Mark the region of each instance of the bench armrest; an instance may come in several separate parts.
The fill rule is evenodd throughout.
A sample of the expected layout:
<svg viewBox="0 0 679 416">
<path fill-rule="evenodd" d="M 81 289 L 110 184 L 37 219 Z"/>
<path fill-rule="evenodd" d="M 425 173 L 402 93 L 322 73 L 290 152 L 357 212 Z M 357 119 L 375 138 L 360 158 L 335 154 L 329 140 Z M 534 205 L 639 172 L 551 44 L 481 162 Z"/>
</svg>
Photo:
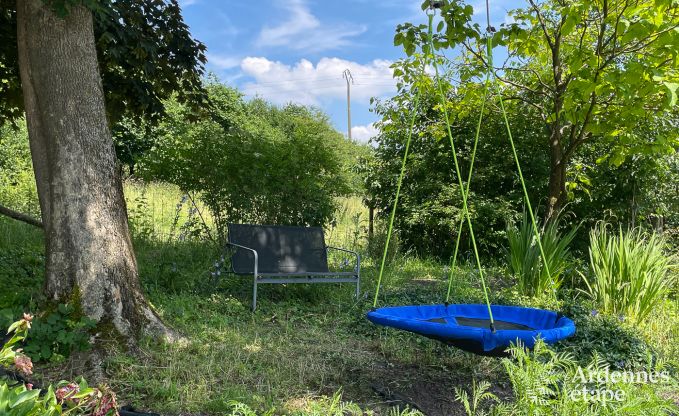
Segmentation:
<svg viewBox="0 0 679 416">
<path fill-rule="evenodd" d="M 360 273 L 360 255 L 358 252 L 342 248 L 334 247 L 330 246 L 326 246 L 326 250 L 335 250 L 347 253 L 352 254 L 354 255 L 356 259 L 356 263 L 355 268 L 356 273 Z"/>
<path fill-rule="evenodd" d="M 249 251 L 253 253 L 254 255 L 254 269 L 253 269 L 255 278 L 258 274 L 258 254 L 256 250 L 245 246 L 234 243 L 228 242 L 226 244 L 227 246 L 231 246 Z"/>
</svg>

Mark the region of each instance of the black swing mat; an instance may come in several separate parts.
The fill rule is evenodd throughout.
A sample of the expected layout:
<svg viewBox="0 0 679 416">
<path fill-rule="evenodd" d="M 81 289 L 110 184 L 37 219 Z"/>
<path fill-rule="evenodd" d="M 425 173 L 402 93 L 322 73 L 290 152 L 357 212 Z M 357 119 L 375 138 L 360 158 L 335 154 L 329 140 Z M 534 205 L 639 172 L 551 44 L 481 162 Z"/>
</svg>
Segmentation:
<svg viewBox="0 0 679 416">
<path fill-rule="evenodd" d="M 454 317 L 458 325 L 462 326 L 484 328 L 490 328 L 490 319 L 484 319 L 460 317 Z M 505 321 L 495 320 L 494 322 L 496 330 L 524 330 L 531 331 L 535 329 L 524 325 Z M 426 321 L 436 323 L 447 324 L 447 321 L 443 318 L 433 318 Z"/>
</svg>

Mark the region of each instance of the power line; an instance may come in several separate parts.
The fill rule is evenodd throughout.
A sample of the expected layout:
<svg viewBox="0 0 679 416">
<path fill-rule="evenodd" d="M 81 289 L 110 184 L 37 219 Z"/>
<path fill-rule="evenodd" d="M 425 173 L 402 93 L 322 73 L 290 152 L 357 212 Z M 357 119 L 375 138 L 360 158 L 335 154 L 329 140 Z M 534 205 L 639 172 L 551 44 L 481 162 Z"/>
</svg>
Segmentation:
<svg viewBox="0 0 679 416">
<path fill-rule="evenodd" d="M 261 88 L 255 87 L 249 87 L 239 90 L 242 92 L 248 94 L 252 92 L 260 92 L 273 93 L 271 94 L 299 91 L 299 88 L 275 88 L 265 87 Z M 323 86 L 319 86 L 306 88 L 301 89 L 303 91 L 328 90 L 334 89 L 341 90 L 343 89 L 342 85 L 327 85 Z"/>
<path fill-rule="evenodd" d="M 294 82 L 309 81 L 315 82 L 316 81 L 340 80 L 343 78 L 341 77 L 327 77 L 325 78 L 315 78 L 310 80 L 309 78 L 302 78 L 285 80 L 277 81 L 271 81 L 265 82 L 253 81 L 259 85 L 274 84 L 278 84 Z"/>
<path fill-rule="evenodd" d="M 325 81 L 338 80 L 343 79 L 343 77 L 325 77 L 321 78 L 302 78 L 285 80 L 277 81 L 264 81 L 266 82 L 253 81 L 252 83 L 259 85 L 275 85 L 292 83 L 296 83 Z M 365 75 L 360 75 L 358 76 L 354 76 L 355 79 L 375 79 L 387 81 L 395 79 L 391 76 Z"/>
<path fill-rule="evenodd" d="M 240 88 L 242 92 L 246 91 L 255 90 L 278 91 L 293 91 L 299 88 L 297 86 L 279 85 L 275 86 L 271 85 L 266 85 L 253 84 Z M 320 85 L 315 85 L 305 86 L 304 89 L 311 90 L 317 89 L 338 88 L 343 88 L 341 84 L 329 84 L 325 83 Z M 371 87 L 372 86 L 379 87 L 395 87 L 397 83 L 365 83 L 355 82 L 351 85 Z"/>
</svg>

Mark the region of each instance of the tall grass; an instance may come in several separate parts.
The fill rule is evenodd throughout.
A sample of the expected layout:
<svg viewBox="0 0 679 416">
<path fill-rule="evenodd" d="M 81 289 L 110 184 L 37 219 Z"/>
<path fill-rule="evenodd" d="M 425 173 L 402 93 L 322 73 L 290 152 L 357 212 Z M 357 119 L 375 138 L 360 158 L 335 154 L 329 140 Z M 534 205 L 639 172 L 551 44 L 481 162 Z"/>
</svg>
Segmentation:
<svg viewBox="0 0 679 416">
<path fill-rule="evenodd" d="M 533 296 L 548 294 L 555 297 L 563 281 L 563 275 L 570 263 L 570 251 L 568 247 L 575 236 L 577 228 L 573 228 L 563 235 L 558 228 L 558 220 L 553 221 L 545 226 L 540 236 L 549 272 L 546 268 L 528 215 L 524 212 L 523 218 L 518 227 L 510 227 L 507 231 L 509 242 L 509 264 L 512 274 L 517 278 L 519 291 L 524 295 Z"/>
<path fill-rule="evenodd" d="M 586 291 L 602 311 L 614 314 L 624 315 L 638 322 L 645 319 L 673 288 L 676 281 L 676 275 L 671 272 L 673 259 L 664 252 L 666 244 L 665 238 L 656 234 L 649 235 L 638 229 L 624 232 L 620 229 L 617 235 L 610 232 L 608 224 L 601 222 L 590 232 L 590 247 L 589 251 L 591 278 L 583 277 L 587 287 Z"/>
</svg>

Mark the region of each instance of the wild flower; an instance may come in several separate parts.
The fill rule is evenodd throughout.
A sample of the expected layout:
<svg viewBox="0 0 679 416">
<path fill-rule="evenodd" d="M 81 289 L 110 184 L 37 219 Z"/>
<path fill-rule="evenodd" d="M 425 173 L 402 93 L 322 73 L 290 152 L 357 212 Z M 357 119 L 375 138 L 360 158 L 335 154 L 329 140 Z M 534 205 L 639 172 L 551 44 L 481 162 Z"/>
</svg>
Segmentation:
<svg viewBox="0 0 679 416">
<path fill-rule="evenodd" d="M 117 405 L 116 398 L 114 392 L 109 389 L 105 386 L 100 389 L 95 389 L 95 391 L 90 397 L 96 398 L 96 400 L 93 404 L 93 410 L 91 413 L 92 416 L 105 416 L 109 415 L 112 410 L 114 411 L 113 415 L 118 415 L 117 409 Z"/>
<path fill-rule="evenodd" d="M 104 386 L 98 389 L 89 387 L 83 379 L 79 384 L 71 382 L 63 381 L 54 386 L 50 386 L 49 390 L 54 392 L 51 400 L 45 391 L 24 395 L 25 391 L 34 390 L 33 384 L 27 383 L 16 388 L 8 389 L 7 384 L 0 381 L 0 389 L 7 393 L 16 395 L 16 400 L 24 400 L 24 404 L 29 405 L 31 400 L 35 411 L 30 414 L 57 414 L 107 416 L 119 416 L 115 395 L 108 387 Z M 12 324 L 7 333 L 13 335 L 0 349 L 0 368 L 8 368 L 13 364 L 16 369 L 27 376 L 33 374 L 33 364 L 30 358 L 21 353 L 21 349 L 15 348 L 18 343 L 25 339 L 33 317 L 29 314 L 24 314 L 22 319 Z M 5 414 L 2 409 L 6 407 L 0 403 L 0 413 Z"/>
<path fill-rule="evenodd" d="M 58 402 L 63 403 L 64 401 L 69 399 L 76 395 L 80 392 L 80 388 L 78 384 L 70 383 L 65 386 L 58 388 L 55 392 L 55 396 Z M 77 404 L 77 399 L 75 401 Z"/>
<path fill-rule="evenodd" d="M 33 364 L 30 357 L 21 354 L 17 354 L 14 358 L 14 365 L 16 369 L 25 375 L 31 375 L 33 368 Z"/>
</svg>

